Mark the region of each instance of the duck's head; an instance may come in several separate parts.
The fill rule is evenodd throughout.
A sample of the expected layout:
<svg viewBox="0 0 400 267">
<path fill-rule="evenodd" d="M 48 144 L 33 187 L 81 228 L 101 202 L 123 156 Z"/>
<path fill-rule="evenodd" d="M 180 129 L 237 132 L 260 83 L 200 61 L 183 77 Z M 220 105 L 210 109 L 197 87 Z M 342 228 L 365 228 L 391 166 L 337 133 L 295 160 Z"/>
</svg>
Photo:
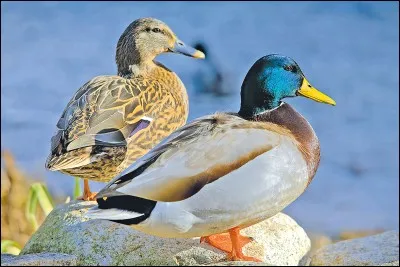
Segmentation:
<svg viewBox="0 0 400 267">
<path fill-rule="evenodd" d="M 177 53 L 196 58 L 204 58 L 205 56 L 202 52 L 184 44 L 164 22 L 153 18 L 142 18 L 134 21 L 128 26 L 118 41 L 116 55 L 116 64 L 117 62 L 119 72 L 123 72 L 129 69 L 133 65 L 139 65 L 153 60 L 158 55 L 162 53 L 169 52 Z"/>
<path fill-rule="evenodd" d="M 300 68 L 294 60 L 285 56 L 273 54 L 262 57 L 251 67 L 244 80 L 241 90 L 241 107 L 239 113 L 244 116 L 252 116 L 275 108 L 279 106 L 283 98 L 288 97 L 303 96 L 319 102 L 333 105 L 337 105 L 333 99 L 319 91 L 310 84 L 305 77 Z"/>
</svg>

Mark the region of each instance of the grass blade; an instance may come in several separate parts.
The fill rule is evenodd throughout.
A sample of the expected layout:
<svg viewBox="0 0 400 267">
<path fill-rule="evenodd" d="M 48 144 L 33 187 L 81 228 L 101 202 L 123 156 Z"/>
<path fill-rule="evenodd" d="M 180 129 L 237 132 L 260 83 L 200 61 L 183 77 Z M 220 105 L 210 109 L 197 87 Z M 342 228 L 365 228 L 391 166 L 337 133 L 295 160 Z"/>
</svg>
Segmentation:
<svg viewBox="0 0 400 267">
<path fill-rule="evenodd" d="M 26 208 L 26 217 L 35 231 L 38 229 L 38 223 L 36 218 L 36 214 L 38 202 L 46 216 L 52 211 L 54 206 L 52 198 L 48 191 L 46 186 L 40 183 L 33 183 L 30 188 Z"/>
<path fill-rule="evenodd" d="M 1 240 L 1 253 L 7 253 L 15 255 L 17 255 L 19 254 L 21 250 L 21 246 L 16 242 L 11 240 Z"/>
<path fill-rule="evenodd" d="M 49 193 L 46 186 L 40 183 L 36 183 L 32 185 L 33 190 L 37 197 L 39 203 L 46 216 L 52 211 L 54 206 L 52 198 Z"/>
<path fill-rule="evenodd" d="M 25 214 L 27 220 L 31 225 L 35 232 L 38 228 L 38 224 L 36 219 L 37 201 L 38 203 L 37 196 L 34 191 L 33 187 L 32 186 L 29 190 L 28 198 L 27 200 Z"/>
<path fill-rule="evenodd" d="M 80 179 L 75 177 L 74 180 L 75 178 L 75 183 L 73 193 L 73 199 L 77 199 L 78 197 L 82 195 L 82 193 L 80 183 Z"/>
</svg>

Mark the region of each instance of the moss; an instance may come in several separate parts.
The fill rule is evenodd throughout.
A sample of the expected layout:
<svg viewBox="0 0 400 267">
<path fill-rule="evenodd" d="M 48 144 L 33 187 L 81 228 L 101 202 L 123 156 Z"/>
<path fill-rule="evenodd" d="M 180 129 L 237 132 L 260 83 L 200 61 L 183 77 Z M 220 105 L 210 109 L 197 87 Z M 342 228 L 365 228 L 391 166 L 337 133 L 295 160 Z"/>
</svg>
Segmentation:
<svg viewBox="0 0 400 267">
<path fill-rule="evenodd" d="M 133 265 L 158 266 L 162 265 L 177 266 L 179 257 L 173 257 L 181 252 L 179 264 L 207 264 L 225 259 L 224 255 L 207 249 L 198 247 L 198 240 L 184 239 L 161 239 L 137 232 L 129 227 L 106 221 L 88 220 L 83 217 L 85 211 L 92 204 L 80 203 L 72 203 L 56 207 L 36 233 L 32 237 L 21 253 L 24 254 L 46 252 L 64 253 L 77 256 L 77 266 L 110 265 Z"/>
<path fill-rule="evenodd" d="M 51 216 L 49 215 L 45 221 L 35 234 L 32 237 L 22 251 L 21 254 L 27 254 L 45 252 L 57 252 L 69 254 L 73 252 L 73 249 L 69 248 L 67 244 L 69 244 L 72 240 L 65 232 L 63 227 L 59 227 L 60 216 Z M 42 240 L 41 236 L 46 236 L 48 239 Z"/>
<path fill-rule="evenodd" d="M 69 212 L 69 209 L 74 208 L 74 205 L 68 206 L 64 205 L 60 205 L 49 214 L 44 222 L 38 230 L 34 234 L 28 242 L 21 252 L 21 255 L 45 252 L 65 253 L 78 256 L 78 265 L 80 265 L 87 260 L 77 250 L 76 243 L 74 239 L 72 228 L 79 214 L 75 212 Z"/>
<path fill-rule="evenodd" d="M 137 245 L 139 246 L 134 246 L 130 249 L 127 251 L 123 253 L 116 253 L 118 254 L 114 256 L 114 261 L 113 259 L 112 265 L 118 266 L 122 266 L 128 264 L 124 261 L 126 261 L 126 255 L 128 255 L 144 246 L 140 245 Z"/>
</svg>

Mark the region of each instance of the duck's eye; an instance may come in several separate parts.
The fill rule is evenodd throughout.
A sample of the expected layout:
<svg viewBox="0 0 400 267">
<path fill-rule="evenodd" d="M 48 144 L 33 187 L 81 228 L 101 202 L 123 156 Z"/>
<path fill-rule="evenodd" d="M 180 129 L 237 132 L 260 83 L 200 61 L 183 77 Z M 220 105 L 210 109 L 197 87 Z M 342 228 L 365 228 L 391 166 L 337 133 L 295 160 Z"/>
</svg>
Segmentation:
<svg viewBox="0 0 400 267">
<path fill-rule="evenodd" d="M 286 65 L 288 66 L 284 66 L 284 70 L 294 72 L 298 71 L 297 70 L 296 66 L 292 65 Z"/>
<path fill-rule="evenodd" d="M 150 29 L 149 27 L 145 29 L 146 32 L 150 32 L 151 31 L 151 27 Z"/>
<path fill-rule="evenodd" d="M 156 33 L 162 32 L 161 31 L 161 29 L 159 28 L 153 28 L 152 31 Z"/>
</svg>

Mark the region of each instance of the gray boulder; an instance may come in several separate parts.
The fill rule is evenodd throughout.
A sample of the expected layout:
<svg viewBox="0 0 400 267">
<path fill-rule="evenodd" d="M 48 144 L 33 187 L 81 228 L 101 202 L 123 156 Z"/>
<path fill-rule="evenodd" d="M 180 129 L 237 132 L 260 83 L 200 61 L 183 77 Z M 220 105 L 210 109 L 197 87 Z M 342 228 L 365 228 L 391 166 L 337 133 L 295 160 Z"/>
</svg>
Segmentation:
<svg viewBox="0 0 400 267">
<path fill-rule="evenodd" d="M 312 266 L 399 266 L 399 231 L 389 231 L 380 234 L 367 237 L 343 241 L 330 245 L 325 246 L 319 250 L 312 256 L 310 264 Z"/>
<path fill-rule="evenodd" d="M 203 265 L 219 263 L 225 265 L 237 265 L 240 263 L 226 263 L 226 253 L 199 242 L 199 238 L 189 239 L 173 239 L 156 237 L 142 233 L 124 225 L 104 220 L 88 220 L 84 215 L 89 207 L 93 206 L 95 202 L 79 202 L 75 201 L 58 206 L 51 212 L 35 234 L 31 238 L 21 252 L 22 255 L 44 252 L 66 253 L 77 256 L 77 265 Z M 252 237 L 253 241 L 245 246 L 243 250 L 244 254 L 261 259 L 264 265 L 297 265 L 302 257 L 310 250 L 310 241 L 304 230 L 292 219 L 283 213 L 279 213 L 272 218 L 242 230 L 242 234 Z M 253 263 L 241 263 L 245 266 Z M 253 265 L 260 265 L 258 262 Z"/>
<path fill-rule="evenodd" d="M 38 254 L 31 254 L 19 256 L 16 256 L 8 254 L 1 254 L 1 266 L 77 266 L 77 257 L 72 255 L 56 253 L 40 253 Z"/>
</svg>

